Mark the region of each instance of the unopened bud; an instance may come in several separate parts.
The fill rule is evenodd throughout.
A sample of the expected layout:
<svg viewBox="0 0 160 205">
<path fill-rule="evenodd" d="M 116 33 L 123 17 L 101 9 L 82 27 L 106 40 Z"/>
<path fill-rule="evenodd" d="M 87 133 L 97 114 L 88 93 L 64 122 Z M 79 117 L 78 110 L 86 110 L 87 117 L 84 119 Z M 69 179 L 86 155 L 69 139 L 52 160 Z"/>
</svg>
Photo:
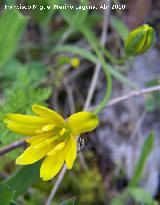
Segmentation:
<svg viewBox="0 0 160 205">
<path fill-rule="evenodd" d="M 126 55 L 131 56 L 133 56 L 140 55 L 144 53 L 152 47 L 155 37 L 155 33 L 154 29 L 150 26 L 146 24 L 142 25 L 144 26 L 141 26 L 134 30 L 130 32 L 125 42 L 125 51 Z"/>
<path fill-rule="evenodd" d="M 74 68 L 78 68 L 80 64 L 80 62 L 79 58 L 75 57 L 71 59 L 70 62 L 71 66 Z"/>
</svg>

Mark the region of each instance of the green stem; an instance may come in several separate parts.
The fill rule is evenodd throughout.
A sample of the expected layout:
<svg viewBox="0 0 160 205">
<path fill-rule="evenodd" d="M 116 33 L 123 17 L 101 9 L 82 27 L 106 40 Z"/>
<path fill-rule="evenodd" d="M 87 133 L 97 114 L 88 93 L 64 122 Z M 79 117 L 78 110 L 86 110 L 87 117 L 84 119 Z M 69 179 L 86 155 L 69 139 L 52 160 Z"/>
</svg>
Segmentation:
<svg viewBox="0 0 160 205">
<path fill-rule="evenodd" d="M 106 77 L 107 83 L 107 87 L 105 95 L 101 102 L 99 103 L 94 112 L 96 114 L 97 114 L 103 110 L 103 109 L 106 105 L 110 98 L 112 89 L 112 80 L 110 72 L 106 71 L 106 69 L 104 69 L 104 72 Z"/>
<path fill-rule="evenodd" d="M 102 49 L 102 50 L 106 58 L 110 60 L 113 64 L 122 65 L 124 65 L 126 61 L 129 57 L 125 55 L 126 56 L 123 56 L 118 59 L 115 57 L 107 50 L 102 46 L 99 47 Z"/>
<path fill-rule="evenodd" d="M 105 64 L 105 60 L 97 45 L 97 41 L 95 42 L 94 40 L 95 38 L 93 34 L 87 27 L 83 27 L 83 29 L 81 29 L 81 31 L 94 50 L 97 56 L 100 61 L 101 65 L 102 63 L 102 68 L 105 74 L 107 82 L 107 87 L 105 95 L 101 101 L 96 108 L 94 112 L 96 114 L 97 114 L 103 110 L 103 109 L 106 105 L 111 95 L 112 89 L 112 80 L 110 72 L 106 63 Z"/>
<path fill-rule="evenodd" d="M 95 64 L 98 62 L 97 56 L 88 51 L 78 47 L 74 46 L 68 44 L 68 45 L 59 46 L 54 48 L 50 51 L 49 55 L 52 55 L 59 52 L 69 52 L 75 55 L 78 55 L 86 59 Z M 138 88 L 138 86 L 129 80 L 117 70 L 113 68 L 112 67 L 110 64 L 107 64 L 107 67 L 113 77 L 122 83 L 126 85 L 135 90 L 139 89 Z"/>
<path fill-rule="evenodd" d="M 66 38 L 70 38 L 69 37 L 73 32 L 73 31 L 70 27 L 69 29 L 65 31 L 61 39 L 60 44 L 62 44 L 68 39 Z"/>
</svg>

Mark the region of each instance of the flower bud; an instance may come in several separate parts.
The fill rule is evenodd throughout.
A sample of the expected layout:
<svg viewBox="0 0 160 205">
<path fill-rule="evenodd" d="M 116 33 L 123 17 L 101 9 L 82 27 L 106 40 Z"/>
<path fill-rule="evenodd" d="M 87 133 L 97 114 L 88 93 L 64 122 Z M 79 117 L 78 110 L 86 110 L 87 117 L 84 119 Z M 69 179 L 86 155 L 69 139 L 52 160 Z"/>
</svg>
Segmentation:
<svg viewBox="0 0 160 205">
<path fill-rule="evenodd" d="M 80 62 L 79 58 L 75 57 L 71 59 L 70 62 L 71 66 L 74 68 L 78 68 L 80 64 Z"/>
<path fill-rule="evenodd" d="M 130 56 L 134 56 L 143 54 L 144 53 L 149 49 L 150 49 L 153 44 L 155 37 L 155 33 L 154 29 L 150 26 L 146 24 L 142 25 L 144 26 L 141 26 L 134 30 L 130 32 L 125 42 L 125 51 L 126 55 Z"/>
</svg>

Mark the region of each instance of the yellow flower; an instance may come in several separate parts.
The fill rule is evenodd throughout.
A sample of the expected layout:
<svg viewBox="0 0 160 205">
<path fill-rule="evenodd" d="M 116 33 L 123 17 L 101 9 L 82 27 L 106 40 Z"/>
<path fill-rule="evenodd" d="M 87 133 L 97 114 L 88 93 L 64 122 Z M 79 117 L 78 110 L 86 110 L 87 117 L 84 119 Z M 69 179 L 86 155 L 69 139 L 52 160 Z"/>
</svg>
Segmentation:
<svg viewBox="0 0 160 205">
<path fill-rule="evenodd" d="M 32 116 L 17 114 L 8 114 L 4 120 L 4 121 L 9 129 L 16 133 L 25 135 L 30 137 L 25 140 L 31 145 L 16 159 L 16 163 L 22 165 L 32 164 L 41 159 L 44 158 L 40 170 L 40 175 L 42 179 L 46 181 L 51 179 L 59 172 L 65 162 L 68 169 L 71 169 L 76 158 L 77 154 L 77 148 L 76 137 L 81 133 L 88 132 L 96 128 L 98 124 L 98 119 L 96 115 L 90 112 L 79 112 L 72 115 L 65 121 L 59 114 L 54 111 L 43 106 L 33 105 L 32 109 L 36 116 Z"/>
<path fill-rule="evenodd" d="M 80 65 L 80 60 L 76 57 L 75 57 L 71 59 L 70 62 L 71 66 L 74 68 L 78 68 Z"/>
</svg>

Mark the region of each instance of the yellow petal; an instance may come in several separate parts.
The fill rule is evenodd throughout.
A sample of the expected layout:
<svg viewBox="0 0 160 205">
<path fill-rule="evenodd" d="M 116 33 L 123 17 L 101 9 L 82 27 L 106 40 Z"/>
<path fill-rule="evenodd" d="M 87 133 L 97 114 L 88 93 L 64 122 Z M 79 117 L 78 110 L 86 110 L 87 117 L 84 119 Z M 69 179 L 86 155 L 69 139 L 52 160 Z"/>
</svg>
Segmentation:
<svg viewBox="0 0 160 205">
<path fill-rule="evenodd" d="M 65 142 L 60 142 L 62 143 L 59 143 L 47 154 L 48 156 L 53 155 L 58 151 L 62 150 L 64 148 L 65 144 Z"/>
<path fill-rule="evenodd" d="M 54 129 L 55 127 L 55 125 L 53 124 L 49 124 L 42 127 L 43 132 L 44 131 L 50 131 Z"/>
<path fill-rule="evenodd" d="M 60 116 L 62 115 L 60 115 L 54 111 L 43 106 L 37 105 L 33 105 L 32 108 L 33 112 L 34 112 L 38 115 L 46 119 L 52 123 L 56 126 L 60 127 L 65 125 L 63 124 L 65 123 L 63 118 Z"/>
<path fill-rule="evenodd" d="M 46 156 L 42 163 L 40 170 L 40 174 L 41 178 L 45 181 L 47 181 L 51 179 L 59 172 L 62 167 L 64 163 L 64 151 L 59 151 L 54 155 L 50 156 Z"/>
<path fill-rule="evenodd" d="M 40 149 L 47 146 L 50 146 L 51 143 L 54 144 L 54 147 L 58 144 L 56 143 L 54 138 L 48 138 L 50 139 L 46 139 L 37 144 L 34 144 L 33 147 L 35 149 Z"/>
<path fill-rule="evenodd" d="M 72 131 L 75 136 L 79 135 L 81 133 L 88 132 L 94 130 L 98 125 L 98 117 L 94 114 L 90 112 L 79 112 L 77 113 L 76 113 L 70 116 L 67 120 L 68 124 Z"/>
<path fill-rule="evenodd" d="M 32 164 L 44 157 L 52 148 L 53 150 L 53 146 L 55 146 L 51 144 L 50 146 L 46 146 L 42 148 L 38 149 L 35 149 L 31 146 L 24 151 L 16 160 L 16 164 L 24 165 L 31 164 Z"/>
<path fill-rule="evenodd" d="M 6 123 L 8 128 L 12 131 L 18 134 L 26 135 L 29 136 L 33 136 L 37 134 L 37 130 L 41 129 L 41 126 L 39 125 L 26 124 L 20 123 L 13 121 L 12 121 L 8 119 L 4 119 L 4 123 Z"/>
<path fill-rule="evenodd" d="M 54 135 L 53 131 L 49 132 L 46 132 L 42 134 L 37 135 L 32 137 L 27 138 L 25 141 L 31 144 L 36 144 L 46 139 L 48 139 L 54 136 Z"/>
<path fill-rule="evenodd" d="M 18 114 L 7 114 L 6 117 L 7 118 L 13 121 L 20 122 L 18 123 L 31 124 L 43 124 L 41 125 L 46 124 L 49 122 L 47 120 L 41 117 L 37 116 L 33 116 Z"/>
<path fill-rule="evenodd" d="M 57 128 L 57 127 L 52 130 L 53 131 L 44 132 L 40 134 L 38 134 L 34 136 L 30 137 L 24 140 L 27 142 L 33 145 L 37 144 L 38 143 L 43 142 L 43 140 L 50 139 L 50 138 L 54 138 L 54 140 L 60 139 L 61 136 L 59 134 L 61 130 L 61 128 Z"/>
<path fill-rule="evenodd" d="M 73 166 L 73 164 L 77 156 L 77 145 L 75 137 L 72 135 L 67 139 L 67 141 L 65 147 L 65 158 L 66 164 L 68 169 L 71 169 Z"/>
</svg>

